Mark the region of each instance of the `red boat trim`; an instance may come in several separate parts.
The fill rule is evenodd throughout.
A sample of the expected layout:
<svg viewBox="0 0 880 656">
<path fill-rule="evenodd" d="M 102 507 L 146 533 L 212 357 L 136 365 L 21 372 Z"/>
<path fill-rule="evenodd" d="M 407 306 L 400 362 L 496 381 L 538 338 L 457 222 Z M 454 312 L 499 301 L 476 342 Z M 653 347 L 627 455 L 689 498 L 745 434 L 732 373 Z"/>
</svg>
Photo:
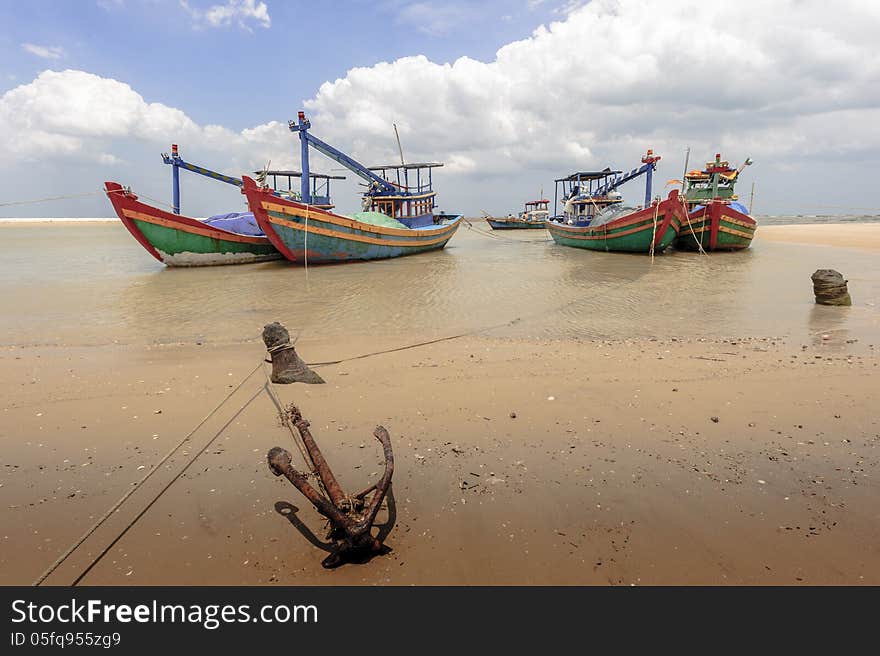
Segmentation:
<svg viewBox="0 0 880 656">
<path fill-rule="evenodd" d="M 124 191 L 121 185 L 117 183 L 109 181 L 105 181 L 105 190 L 118 216 L 126 228 L 139 243 L 157 260 L 164 263 L 164 260 L 157 250 L 153 247 L 133 221 L 125 216 L 123 212 L 123 201 L 131 201 L 131 199 Z"/>
</svg>

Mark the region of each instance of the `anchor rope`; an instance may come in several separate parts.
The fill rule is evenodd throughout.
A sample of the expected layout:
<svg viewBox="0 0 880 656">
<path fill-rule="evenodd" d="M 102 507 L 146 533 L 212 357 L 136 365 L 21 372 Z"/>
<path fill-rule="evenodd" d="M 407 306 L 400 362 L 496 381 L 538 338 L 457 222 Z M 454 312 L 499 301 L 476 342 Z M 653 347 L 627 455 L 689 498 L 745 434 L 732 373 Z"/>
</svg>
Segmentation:
<svg viewBox="0 0 880 656">
<path fill-rule="evenodd" d="M 172 449 L 144 476 L 137 482 L 107 511 L 40 576 L 32 585 L 39 586 L 85 542 L 102 525 L 154 474 L 222 407 L 261 367 L 265 368 L 263 358 L 251 371 Z M 234 414 L 188 462 L 174 477 L 98 555 L 76 579 L 72 585 L 77 585 L 94 567 L 145 514 L 158 500 L 189 468 L 202 454 L 257 397 L 262 391 L 266 391 L 275 403 L 280 406 L 280 400 L 271 387 L 271 378 L 268 385 L 264 385 L 247 401 Z M 411 349 L 470 336 L 498 328 L 508 326 L 522 321 L 524 317 L 516 317 L 509 321 L 456 334 L 394 348 L 377 351 L 332 361 L 307 363 L 309 367 L 328 366 Z M 571 304 L 567 303 L 550 310 L 537 313 L 533 316 L 545 316 L 550 312 L 558 311 Z M 326 494 L 322 483 L 318 478 L 321 489 Z"/>
<path fill-rule="evenodd" d="M 474 226 L 471 221 L 463 218 L 462 220 L 467 226 L 469 230 L 486 237 L 510 243 L 542 243 L 551 240 L 550 236 L 544 239 L 517 239 L 498 234 L 491 233 Z"/>
<path fill-rule="evenodd" d="M 304 233 L 304 264 L 306 283 L 306 292 L 310 290 L 309 282 L 308 259 L 308 240 L 309 228 L 310 208 L 310 204 L 306 204 L 305 230 Z"/>
<path fill-rule="evenodd" d="M 650 248 L 651 265 L 654 261 L 654 255 L 656 238 L 657 226 L 659 210 L 659 201 L 655 206 L 655 210 L 653 218 L 653 223 L 652 238 Z"/>
<path fill-rule="evenodd" d="M 152 507 L 161 497 L 189 468 L 197 459 L 260 394 L 264 390 L 260 387 L 238 410 L 187 463 L 154 497 L 126 526 L 91 562 L 73 582 L 71 586 L 76 586 L 93 568 Z"/>
<path fill-rule="evenodd" d="M 284 405 L 275 390 L 275 384 L 272 380 L 263 362 L 263 370 L 267 382 L 265 388 L 267 392 L 277 409 L 284 425 L 290 432 L 294 442 L 297 446 L 304 461 L 306 466 L 310 468 L 310 472 L 306 477 L 312 477 L 316 482 L 322 495 L 329 500 L 329 494 L 326 489 L 322 480 L 318 474 L 316 466 L 301 437 L 288 420 L 284 412 Z"/>
<path fill-rule="evenodd" d="M 80 546 L 102 525 L 117 511 L 122 504 L 162 467 L 193 435 L 200 428 L 221 408 L 262 365 L 261 362 L 249 372 L 230 393 L 217 405 L 175 446 L 145 475 L 138 481 L 116 502 L 70 547 L 45 571 L 34 581 L 33 586 L 39 586 Z"/>
<path fill-rule="evenodd" d="M 690 230 L 692 236 L 697 244 L 700 253 L 708 257 L 708 253 L 704 249 L 702 243 L 702 237 L 698 239 L 691 223 L 689 213 L 687 209 L 685 200 L 682 197 L 681 201 L 683 210 L 685 214 L 685 219 L 687 223 Z"/>
<path fill-rule="evenodd" d="M 0 203 L 0 207 L 4 207 L 22 205 L 33 204 L 51 201 L 72 199 L 104 194 L 117 193 L 125 193 L 124 189 L 110 191 L 104 190 L 86 192 L 74 194 L 58 196 L 46 197 L 17 201 L 12 201 Z"/>
</svg>

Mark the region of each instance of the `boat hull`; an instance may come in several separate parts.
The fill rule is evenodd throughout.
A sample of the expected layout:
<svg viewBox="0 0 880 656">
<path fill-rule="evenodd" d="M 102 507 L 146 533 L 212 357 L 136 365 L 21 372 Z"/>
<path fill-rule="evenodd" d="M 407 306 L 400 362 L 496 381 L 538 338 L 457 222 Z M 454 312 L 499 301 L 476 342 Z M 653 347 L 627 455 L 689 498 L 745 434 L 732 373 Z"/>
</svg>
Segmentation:
<svg viewBox="0 0 880 656">
<path fill-rule="evenodd" d="M 567 246 L 599 251 L 642 253 L 661 253 L 675 241 L 686 213 L 675 189 L 666 200 L 647 208 L 598 226 L 572 226 L 551 221 L 547 223 L 547 228 L 556 243 Z"/>
<path fill-rule="evenodd" d="M 373 225 L 286 199 L 281 199 L 258 187 L 252 179 L 244 177 L 244 192 L 247 196 L 250 208 L 260 226 L 273 244 L 289 261 L 299 264 L 329 263 L 394 258 L 443 248 L 459 227 L 461 216 L 450 216 L 448 223 L 421 229 L 404 229 Z"/>
<path fill-rule="evenodd" d="M 173 214 L 146 204 L 138 200 L 137 196 L 124 190 L 117 182 L 105 182 L 105 190 L 120 220 L 136 240 L 155 258 L 168 266 L 185 267 L 251 263 L 281 259 L 281 255 L 266 237 L 241 235 L 218 228 L 192 218 Z"/>
<path fill-rule="evenodd" d="M 749 247 L 753 239 L 757 226 L 754 219 L 721 202 L 713 202 L 690 213 L 683 225 L 674 246 L 678 249 L 685 250 L 703 250 L 708 251 L 741 250 Z"/>
<path fill-rule="evenodd" d="M 492 229 L 498 230 L 511 229 L 543 229 L 546 227 L 544 221 L 525 221 L 517 219 L 489 219 L 485 219 Z"/>
</svg>

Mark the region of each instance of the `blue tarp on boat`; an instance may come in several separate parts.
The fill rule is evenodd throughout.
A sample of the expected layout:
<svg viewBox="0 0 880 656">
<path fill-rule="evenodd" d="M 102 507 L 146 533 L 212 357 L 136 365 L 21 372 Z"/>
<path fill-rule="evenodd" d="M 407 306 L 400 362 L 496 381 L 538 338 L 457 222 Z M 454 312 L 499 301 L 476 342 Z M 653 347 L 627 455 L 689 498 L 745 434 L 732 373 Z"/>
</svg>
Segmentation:
<svg viewBox="0 0 880 656">
<path fill-rule="evenodd" d="M 253 213 L 249 212 L 234 212 L 232 213 L 214 215 L 204 220 L 206 224 L 241 235 L 252 236 L 265 236 L 255 219 Z"/>
<path fill-rule="evenodd" d="M 747 207 L 740 203 L 735 201 L 728 204 L 733 209 L 743 214 L 749 215 L 749 211 Z M 689 211 L 693 212 L 704 208 L 704 205 L 696 205 Z"/>
</svg>

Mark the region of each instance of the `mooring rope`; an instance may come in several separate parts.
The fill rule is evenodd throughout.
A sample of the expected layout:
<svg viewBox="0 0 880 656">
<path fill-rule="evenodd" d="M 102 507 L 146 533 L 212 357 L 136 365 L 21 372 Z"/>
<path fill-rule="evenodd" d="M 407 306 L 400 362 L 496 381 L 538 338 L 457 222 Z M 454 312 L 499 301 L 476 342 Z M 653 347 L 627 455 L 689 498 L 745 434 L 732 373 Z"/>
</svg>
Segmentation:
<svg viewBox="0 0 880 656">
<path fill-rule="evenodd" d="M 136 483 L 96 522 L 49 567 L 32 585 L 39 586 L 85 542 L 133 494 L 175 453 L 251 378 L 256 371 L 262 367 L 268 381 L 249 399 L 236 412 L 160 491 L 90 563 L 71 585 L 76 586 L 94 567 L 148 511 L 158 500 L 189 468 L 202 454 L 256 398 L 262 391 L 266 391 L 276 406 L 283 410 L 279 396 L 274 392 L 273 385 L 265 367 L 265 360 L 261 360 L 219 404 L 212 409 L 196 426 L 143 477 Z M 470 336 L 498 328 L 512 325 L 523 320 L 521 316 L 509 321 L 456 334 L 393 348 L 358 355 L 338 360 L 306 364 L 313 367 L 334 365 L 390 353 L 398 352 Z M 537 313 L 531 316 L 545 316 L 549 313 L 567 307 L 571 303 L 566 303 L 553 309 Z M 311 461 L 299 440 L 295 440 L 307 464 Z M 268 349 L 270 353 L 287 349 L 290 344 L 285 344 L 280 348 Z M 322 481 L 314 474 L 323 494 L 327 495 Z"/>
<path fill-rule="evenodd" d="M 651 264 L 653 265 L 654 259 L 654 255 L 656 238 L 657 226 L 659 210 L 659 201 L 655 206 L 655 210 L 653 218 L 653 225 L 652 238 L 651 242 L 650 249 Z"/>
<path fill-rule="evenodd" d="M 223 406 L 262 365 L 261 362 L 246 375 L 232 391 L 216 406 L 175 446 L 145 475 L 136 483 L 107 511 L 94 524 L 45 571 L 34 581 L 33 586 L 39 586 L 113 514 L 119 507 L 167 462 L 192 436 L 200 428 Z"/>
<path fill-rule="evenodd" d="M 304 264 L 306 283 L 306 291 L 310 291 L 308 264 L 308 240 L 309 228 L 310 208 L 310 204 L 306 204 L 305 230 L 304 233 Z"/>
<path fill-rule="evenodd" d="M 685 214 L 685 219 L 687 222 L 692 236 L 697 244 L 700 253 L 708 257 L 708 253 L 704 249 L 702 243 L 702 237 L 698 239 L 691 223 L 685 200 L 681 199 L 683 210 Z"/>
<path fill-rule="evenodd" d="M 126 193 L 125 189 L 111 191 L 103 190 L 86 192 L 74 194 L 33 199 L 18 201 L 12 201 L 0 203 L 0 207 L 4 207 L 22 205 L 33 204 L 51 201 L 81 198 L 90 196 L 114 193 Z"/>
<path fill-rule="evenodd" d="M 73 581 L 72 586 L 76 586 L 93 568 L 146 513 L 159 499 L 189 468 L 196 460 L 261 393 L 264 388 L 260 388 L 236 412 L 163 488 L 154 497 L 126 526 L 111 543 L 106 546 L 91 562 L 81 574 Z"/>
<path fill-rule="evenodd" d="M 270 398 L 276 406 L 283 424 L 287 427 L 294 441 L 297 446 L 306 465 L 310 470 L 310 475 L 316 482 L 320 491 L 326 499 L 330 499 L 329 494 L 324 486 L 323 481 L 318 474 L 317 468 L 300 435 L 294 429 L 295 427 L 291 425 L 286 415 L 284 406 L 274 388 L 275 384 L 272 380 L 264 361 L 262 364 L 266 382 L 265 388 Z"/>
<path fill-rule="evenodd" d="M 543 243 L 551 240 L 550 236 L 543 239 L 516 239 L 502 235 L 488 232 L 475 226 L 468 220 L 463 218 L 462 220 L 467 226 L 469 230 L 486 237 L 511 243 Z"/>
</svg>

